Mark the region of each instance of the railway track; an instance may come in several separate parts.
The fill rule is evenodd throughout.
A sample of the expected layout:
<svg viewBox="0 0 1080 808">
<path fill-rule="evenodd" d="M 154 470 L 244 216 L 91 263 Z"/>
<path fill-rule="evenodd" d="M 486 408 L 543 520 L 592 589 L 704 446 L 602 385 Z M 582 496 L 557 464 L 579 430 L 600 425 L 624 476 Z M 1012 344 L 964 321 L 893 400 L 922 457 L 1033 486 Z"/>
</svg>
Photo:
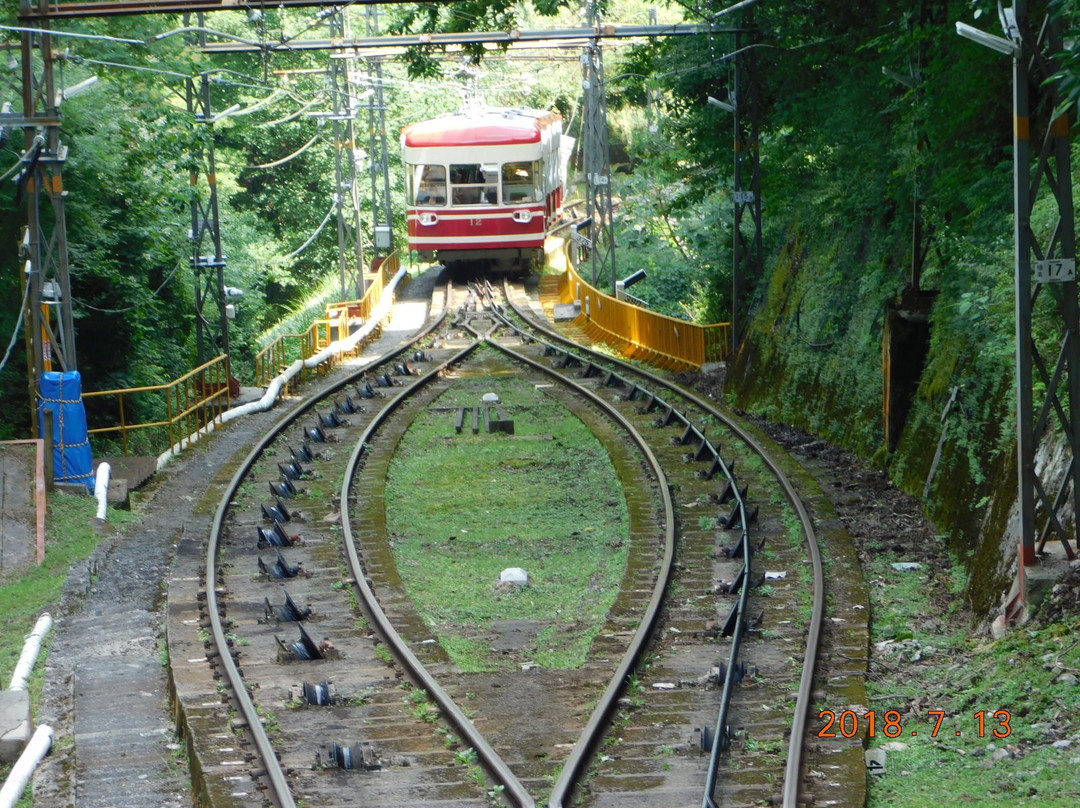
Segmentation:
<svg viewBox="0 0 1080 808">
<path fill-rule="evenodd" d="M 802 749 L 810 716 L 815 648 L 824 608 L 821 569 L 809 513 L 752 438 L 702 401 L 649 374 L 555 342 L 519 307 L 514 314 L 490 287 L 484 295 L 460 292 L 414 343 L 331 385 L 325 395 L 292 410 L 230 475 L 207 547 L 204 581 L 189 586 L 198 602 L 198 640 L 218 682 L 185 720 L 204 803 L 234 805 L 469 805 L 746 805 L 807 800 Z M 386 472 L 407 426 L 431 413 L 464 430 L 529 417 L 529 408 L 451 406 L 468 380 L 518 378 L 548 405 L 566 407 L 602 441 L 627 493 L 627 556 L 619 592 L 580 664 L 570 669 L 526 663 L 520 670 L 462 671 L 404 589 L 387 528 Z M 531 639 L 530 626 L 507 625 L 471 638 L 506 644 L 511 656 Z"/>
</svg>

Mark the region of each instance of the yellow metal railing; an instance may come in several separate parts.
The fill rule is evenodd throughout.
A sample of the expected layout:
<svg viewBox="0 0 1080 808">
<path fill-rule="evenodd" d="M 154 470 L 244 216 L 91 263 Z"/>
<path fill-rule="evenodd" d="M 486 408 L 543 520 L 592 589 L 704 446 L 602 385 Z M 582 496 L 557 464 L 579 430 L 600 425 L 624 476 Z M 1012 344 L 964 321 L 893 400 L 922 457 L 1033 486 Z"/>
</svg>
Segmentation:
<svg viewBox="0 0 1080 808">
<path fill-rule="evenodd" d="M 210 423 L 220 423 L 221 416 L 231 405 L 227 356 L 221 355 L 170 383 L 136 388 L 88 392 L 82 394 L 89 422 L 110 421 L 112 426 L 88 428 L 88 434 L 100 438 L 118 436 L 125 457 L 132 452 L 133 435 L 138 438 L 138 446 L 134 447 L 138 454 L 159 453 L 172 446 L 182 444 L 192 436 L 208 430 Z M 144 417 L 149 412 L 156 421 L 130 422 L 133 417 Z"/>
<path fill-rule="evenodd" d="M 316 320 L 304 334 L 282 334 L 255 355 L 255 381 L 258 386 L 263 386 L 297 360 L 305 360 L 326 348 L 334 341 L 349 335 L 353 326 L 367 321 L 381 302 L 385 288 L 400 269 L 399 257 L 394 253 L 382 261 L 378 269 L 370 275 L 365 274 L 366 290 L 363 298 L 328 304 L 326 318 Z M 341 359 L 340 355 L 330 360 L 330 364 Z M 302 373 L 302 378 L 306 379 L 307 368 Z"/>
<path fill-rule="evenodd" d="M 568 262 L 567 270 L 560 280 L 560 297 L 565 303 L 580 302 L 581 310 L 576 322 L 580 326 L 597 329 L 617 342 L 627 343 L 671 362 L 698 367 L 709 361 L 719 361 L 729 356 L 731 341 L 731 323 L 700 325 L 653 312 L 603 293 L 588 284 Z"/>
</svg>

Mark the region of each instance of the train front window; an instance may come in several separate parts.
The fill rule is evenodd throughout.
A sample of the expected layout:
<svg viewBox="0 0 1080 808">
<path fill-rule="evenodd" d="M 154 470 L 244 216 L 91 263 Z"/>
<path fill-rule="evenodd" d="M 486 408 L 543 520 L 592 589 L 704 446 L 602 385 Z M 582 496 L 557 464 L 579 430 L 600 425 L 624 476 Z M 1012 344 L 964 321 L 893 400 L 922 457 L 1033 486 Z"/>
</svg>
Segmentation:
<svg viewBox="0 0 1080 808">
<path fill-rule="evenodd" d="M 450 168 L 451 204 L 457 206 L 489 204 L 496 204 L 498 200 L 498 166 L 493 164 L 451 164 Z"/>
<path fill-rule="evenodd" d="M 541 174 L 539 164 L 534 162 L 503 163 L 502 170 L 502 196 L 505 204 L 511 204 L 530 203 L 540 201 L 542 197 L 539 186 L 539 179 Z"/>
<path fill-rule="evenodd" d="M 441 165 L 411 165 L 407 174 L 409 181 L 409 204 L 428 206 L 442 206 L 446 204 L 447 195 L 446 176 L 446 168 Z"/>
</svg>

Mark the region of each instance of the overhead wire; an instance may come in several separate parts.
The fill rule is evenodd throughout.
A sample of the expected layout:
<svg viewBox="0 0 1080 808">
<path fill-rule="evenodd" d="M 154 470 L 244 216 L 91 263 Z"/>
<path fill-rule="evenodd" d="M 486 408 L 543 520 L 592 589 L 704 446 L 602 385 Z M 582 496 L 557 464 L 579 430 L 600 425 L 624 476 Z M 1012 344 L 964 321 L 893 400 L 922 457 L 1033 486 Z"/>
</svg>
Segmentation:
<svg viewBox="0 0 1080 808">
<path fill-rule="evenodd" d="M 80 300 L 79 303 L 83 307 L 97 312 L 111 314 L 125 314 L 138 308 L 138 304 L 121 309 L 106 309 L 97 307 Z M 166 277 L 158 287 L 151 293 L 151 297 L 157 296 L 164 287 L 169 283 L 179 270 L 185 263 L 184 259 L 180 259 L 175 267 Z"/>
<path fill-rule="evenodd" d="M 286 256 L 286 260 L 292 260 L 301 254 L 315 240 L 325 227 L 337 208 L 338 202 L 336 197 L 331 208 L 315 231 L 298 249 Z"/>
</svg>

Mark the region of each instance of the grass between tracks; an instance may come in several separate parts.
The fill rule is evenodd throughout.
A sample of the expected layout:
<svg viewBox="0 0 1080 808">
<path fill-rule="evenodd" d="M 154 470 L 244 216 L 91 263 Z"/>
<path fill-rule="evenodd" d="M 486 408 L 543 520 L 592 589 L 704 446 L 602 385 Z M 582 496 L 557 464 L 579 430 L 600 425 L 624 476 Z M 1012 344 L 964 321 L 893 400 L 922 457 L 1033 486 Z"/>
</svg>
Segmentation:
<svg viewBox="0 0 1080 808">
<path fill-rule="evenodd" d="M 504 669 L 529 662 L 560 669 L 580 665 L 616 596 L 628 557 L 629 514 L 618 475 L 607 452 L 583 423 L 559 403 L 523 380 L 460 379 L 413 423 L 399 445 L 388 474 L 386 494 L 387 524 L 403 585 L 455 663 L 467 671 Z M 515 435 L 472 433 L 467 424 L 461 435 L 454 432 L 455 412 L 434 409 L 478 406 L 484 392 L 497 392 L 506 416 L 515 420 Z M 502 654 L 493 650 L 495 620 L 526 621 L 522 628 L 527 639 L 522 648 Z M 530 577 L 527 587 L 498 585 L 501 570 L 510 567 L 523 567 Z"/>
<path fill-rule="evenodd" d="M 18 572 L 6 572 L 0 578 L 0 673 L 6 685 L 21 654 L 25 637 L 32 631 L 39 614 L 57 608 L 71 565 L 90 556 L 103 537 L 93 527 L 97 504 L 93 498 L 54 491 L 48 495 L 46 525 L 46 551 L 43 563 Z M 30 681 L 29 689 L 35 712 L 43 689 L 45 661 L 51 635 L 46 640 Z M 127 511 L 110 510 L 109 521 L 115 527 L 139 518 Z M 6 776 L 10 767 L 0 765 L 0 779 Z"/>
<path fill-rule="evenodd" d="M 1036 618 L 997 641 L 971 631 L 971 618 L 962 605 L 963 575 L 961 566 L 924 564 L 920 570 L 897 571 L 891 564 L 911 559 L 884 550 L 875 554 L 864 570 L 871 587 L 873 662 L 869 691 L 876 718 L 875 734 L 868 745 L 888 749 L 885 775 L 870 777 L 870 808 L 943 805 L 986 806 L 1013 804 L 1072 807 L 1080 803 L 1080 786 L 1075 775 L 1080 758 L 1080 693 L 1074 677 L 1080 677 L 1080 623 L 1073 610 L 1064 621 Z M 868 731 L 866 716 L 860 720 L 859 733 Z M 887 731 L 885 712 L 894 709 Z"/>
</svg>

